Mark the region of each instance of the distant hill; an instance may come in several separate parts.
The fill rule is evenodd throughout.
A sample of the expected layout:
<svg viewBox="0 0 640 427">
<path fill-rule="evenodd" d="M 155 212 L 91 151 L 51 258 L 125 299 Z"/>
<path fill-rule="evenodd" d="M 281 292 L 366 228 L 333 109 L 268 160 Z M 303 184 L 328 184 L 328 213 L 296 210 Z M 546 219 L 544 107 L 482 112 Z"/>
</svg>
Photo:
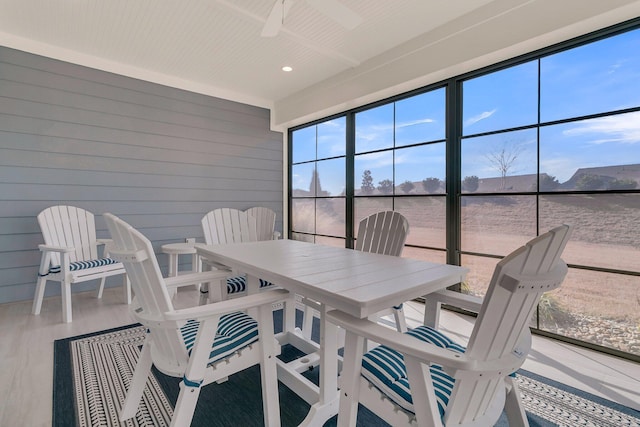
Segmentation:
<svg viewBox="0 0 640 427">
<path fill-rule="evenodd" d="M 620 185 L 637 183 L 635 188 L 640 188 L 640 164 L 629 164 L 578 169 L 570 179 L 565 182 L 560 184 L 553 188 L 544 188 L 544 182 L 548 183 L 552 182 L 552 177 L 545 173 L 541 173 L 541 190 L 565 190 L 588 189 L 592 190 L 616 188 L 614 184 Z M 501 177 L 482 178 L 478 180 L 478 189 L 475 191 L 481 193 L 507 191 L 505 192 L 523 192 L 535 190 L 537 183 L 537 178 L 536 174 L 526 174 L 505 177 L 503 189 L 503 182 Z M 587 182 L 595 187 L 591 188 L 577 188 L 583 186 L 588 185 Z"/>
<path fill-rule="evenodd" d="M 482 178 L 478 180 L 478 188 L 475 192 L 498 192 L 502 191 L 515 192 L 522 192 L 535 190 L 537 183 L 537 174 L 524 174 L 526 175 L 507 176 L 504 180 L 504 189 L 503 187 L 502 177 Z"/>
<path fill-rule="evenodd" d="M 640 164 L 630 164 L 628 165 L 619 165 L 577 169 L 571 178 L 563 183 L 554 182 L 555 178 L 545 173 L 540 174 L 542 191 L 587 189 L 592 190 L 603 190 L 622 187 L 612 187 L 612 185 L 636 182 L 636 186 L 630 188 L 640 188 Z M 524 192 L 535 191 L 537 184 L 537 174 L 525 174 L 505 177 L 504 184 L 501 177 L 482 178 L 478 180 L 478 187 L 475 193 L 512 192 Z M 414 187 L 408 194 L 425 194 L 421 181 L 413 181 Z M 314 197 L 309 191 L 298 189 L 293 189 L 293 197 Z M 441 181 L 438 189 L 433 192 L 435 194 L 445 192 L 445 181 Z M 395 195 L 406 194 L 400 185 L 395 185 Z M 370 195 L 381 195 L 381 192 L 376 189 Z M 592 188 L 578 188 L 586 186 L 587 179 Z M 356 189 L 355 195 L 363 195 L 360 189 Z M 319 196 L 327 196 L 327 192 L 322 192 Z M 552 186 L 545 189 L 545 184 Z"/>
<path fill-rule="evenodd" d="M 559 189 L 567 190 L 576 189 L 579 182 L 587 177 L 593 177 L 600 178 L 603 186 L 603 189 L 608 187 L 615 180 L 619 181 L 628 180 L 634 181 L 640 185 L 640 164 L 632 164 L 628 165 L 624 165 L 608 166 L 588 168 L 579 168 L 570 179 L 560 185 Z"/>
</svg>

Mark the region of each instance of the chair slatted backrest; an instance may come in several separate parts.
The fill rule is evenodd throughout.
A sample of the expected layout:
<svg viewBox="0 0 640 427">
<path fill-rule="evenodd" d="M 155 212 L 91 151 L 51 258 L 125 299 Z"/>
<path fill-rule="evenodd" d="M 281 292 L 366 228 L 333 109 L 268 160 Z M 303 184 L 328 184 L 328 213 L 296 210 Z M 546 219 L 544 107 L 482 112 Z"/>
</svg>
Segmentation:
<svg viewBox="0 0 640 427">
<path fill-rule="evenodd" d="M 273 210 L 265 207 L 253 207 L 246 210 L 248 214 L 253 216 L 256 220 L 257 238 L 259 241 L 272 240 L 274 237 L 276 214 Z"/>
<path fill-rule="evenodd" d="M 202 220 L 202 225 L 206 244 L 218 244 L 248 242 L 258 241 L 256 218 L 246 212 L 235 209 L 227 208 L 220 208 L 207 213 Z"/>
<path fill-rule="evenodd" d="M 542 294 L 559 286 L 567 273 L 567 267 L 560 257 L 570 236 L 570 226 L 563 225 L 535 238 L 503 259 L 497 264 L 480 312 L 473 329 L 466 353 L 469 357 L 480 361 L 495 360 L 505 360 L 500 374 L 486 373 L 481 377 L 473 377 L 457 379 L 447 410 L 445 421 L 455 424 L 462 420 L 474 419 L 475 415 L 484 413 L 494 394 L 504 389 L 503 378 L 520 367 L 529 352 L 531 345 L 529 322 Z"/>
<path fill-rule="evenodd" d="M 373 214 L 365 218 L 360 221 L 355 245 L 355 249 L 366 252 L 396 256 L 400 256 L 404 247 L 407 235 L 409 231 L 409 224 L 405 217 L 398 212 L 392 211 L 382 211 Z"/>
<path fill-rule="evenodd" d="M 69 262 L 94 260 L 98 258 L 94 215 L 90 212 L 77 207 L 60 205 L 50 207 L 44 210 L 38 215 L 37 219 L 44 238 L 45 244 L 53 246 L 66 247 L 75 247 L 74 251 L 69 253 Z M 61 265 L 60 254 L 51 252 L 52 257 L 51 261 L 52 265 Z"/>
<path fill-rule="evenodd" d="M 186 366 L 188 358 L 180 333 L 177 327 L 168 328 L 159 326 L 165 319 L 164 314 L 174 311 L 170 296 L 164 283 L 151 242 L 141 233 L 113 214 L 105 213 L 104 216 L 113 241 L 112 257 L 123 263 L 135 294 L 135 298 L 133 303 L 134 315 L 139 321 L 149 329 L 154 349 L 154 363 L 160 369 L 167 368 L 173 372 L 179 366 Z"/>
</svg>

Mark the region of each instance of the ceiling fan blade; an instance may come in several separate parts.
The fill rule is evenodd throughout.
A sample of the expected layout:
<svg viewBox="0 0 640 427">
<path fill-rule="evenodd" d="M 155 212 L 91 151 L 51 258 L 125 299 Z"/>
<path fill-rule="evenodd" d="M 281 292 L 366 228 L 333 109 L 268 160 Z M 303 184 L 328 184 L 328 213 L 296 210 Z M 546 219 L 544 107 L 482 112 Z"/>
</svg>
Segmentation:
<svg viewBox="0 0 640 427">
<path fill-rule="evenodd" d="M 337 0 L 306 0 L 308 4 L 312 6 L 350 31 L 355 28 L 363 22 L 362 17 L 345 6 Z"/>
<path fill-rule="evenodd" d="M 293 0 L 276 0 L 272 9 L 266 21 L 261 34 L 262 37 L 272 37 L 276 36 L 282 27 L 284 18 L 286 17 L 293 3 Z"/>
<path fill-rule="evenodd" d="M 284 8 L 283 2 L 280 0 L 276 0 L 270 13 L 268 16 L 262 31 L 261 36 L 266 37 L 274 37 L 279 31 L 282 25 L 282 16 Z"/>
</svg>

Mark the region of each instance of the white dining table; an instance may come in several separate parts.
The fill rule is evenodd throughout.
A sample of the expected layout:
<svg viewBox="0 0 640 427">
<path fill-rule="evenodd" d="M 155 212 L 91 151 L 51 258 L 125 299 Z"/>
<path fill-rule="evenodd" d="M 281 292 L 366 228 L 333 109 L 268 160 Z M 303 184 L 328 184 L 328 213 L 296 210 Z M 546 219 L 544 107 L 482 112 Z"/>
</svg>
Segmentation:
<svg viewBox="0 0 640 427">
<path fill-rule="evenodd" d="M 204 260 L 223 265 L 246 274 L 249 293 L 260 291 L 258 278 L 268 281 L 317 303 L 320 314 L 320 344 L 315 347 L 318 351 L 320 370 L 319 387 L 311 385 L 300 373 L 306 368 L 302 365 L 278 363 L 278 378 L 312 405 L 301 426 L 321 426 L 338 412 L 339 398 L 337 381 L 338 371 L 337 327 L 326 320 L 324 314 L 331 309 L 338 309 L 358 318 L 365 318 L 390 307 L 445 288 L 463 281 L 468 270 L 462 267 L 412 259 L 375 254 L 293 240 L 282 239 L 256 242 L 218 245 L 195 244 L 197 252 Z M 289 325 L 287 333 L 299 341 L 303 336 Z M 313 357 L 304 357 L 307 362 L 312 363 Z"/>
</svg>

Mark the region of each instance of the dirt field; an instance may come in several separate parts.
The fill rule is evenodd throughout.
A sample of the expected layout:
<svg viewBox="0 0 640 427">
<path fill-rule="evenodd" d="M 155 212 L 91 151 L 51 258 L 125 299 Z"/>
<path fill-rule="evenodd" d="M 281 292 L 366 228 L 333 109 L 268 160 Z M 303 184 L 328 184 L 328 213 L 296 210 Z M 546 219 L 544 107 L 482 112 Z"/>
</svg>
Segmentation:
<svg viewBox="0 0 640 427">
<path fill-rule="evenodd" d="M 478 197 L 467 197 L 462 208 L 462 250 L 504 256 L 536 235 L 536 216 L 539 215 L 541 233 L 563 222 L 573 226 L 573 233 L 563 257 L 566 263 L 636 272 L 640 272 L 640 195 L 597 195 L 593 196 L 563 196 L 541 197 L 538 207 L 534 196 Z M 640 277 L 627 275 L 571 269 L 561 288 L 553 293 L 554 308 L 570 315 L 561 320 L 551 322 L 544 327 L 566 335 L 625 349 L 615 343 L 604 342 L 605 337 L 615 333 L 625 337 L 623 341 L 638 341 L 640 334 Z M 406 216 L 410 224 L 409 242 L 426 246 L 445 247 L 445 207 L 443 198 L 397 199 L 395 208 Z M 483 257 L 463 256 L 461 262 L 471 270 L 466 282 L 474 293 L 483 294 L 489 281 L 497 260 Z M 317 230 L 344 232 L 344 220 L 333 212 L 315 217 Z M 360 218 L 378 210 L 391 208 L 388 201 L 367 199 L 367 203 L 356 203 L 356 216 Z M 403 255 L 443 262 L 442 255 L 433 251 L 427 252 L 412 249 Z M 300 220 L 309 221 L 314 217 L 313 210 L 306 208 L 298 211 Z M 631 351 L 640 353 L 640 341 Z M 343 212 L 344 204 L 338 204 L 336 211 Z M 602 332 L 605 325 L 609 332 Z"/>
</svg>

